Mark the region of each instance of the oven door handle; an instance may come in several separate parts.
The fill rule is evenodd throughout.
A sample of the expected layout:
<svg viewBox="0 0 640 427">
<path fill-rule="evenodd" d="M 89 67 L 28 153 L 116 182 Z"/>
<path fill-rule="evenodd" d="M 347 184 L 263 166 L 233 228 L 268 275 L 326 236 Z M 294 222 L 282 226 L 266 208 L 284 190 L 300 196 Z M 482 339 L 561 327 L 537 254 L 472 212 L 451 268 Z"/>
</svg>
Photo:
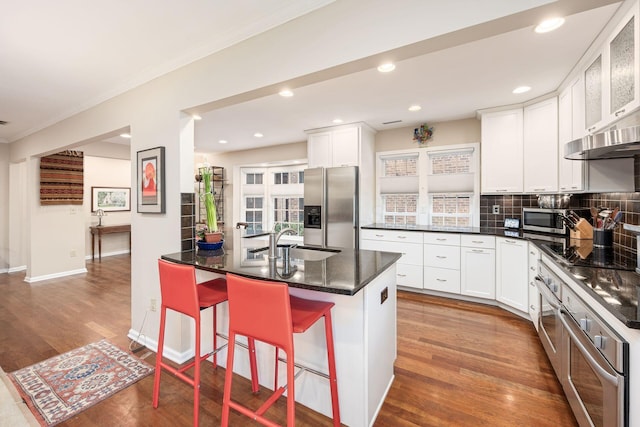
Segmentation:
<svg viewBox="0 0 640 427">
<path fill-rule="evenodd" d="M 536 276 L 534 280 L 538 283 L 536 283 L 538 289 L 543 296 L 545 300 L 552 309 L 556 310 L 560 310 L 560 304 L 557 300 L 557 298 L 551 291 L 547 286 L 540 276 Z"/>
<path fill-rule="evenodd" d="M 559 308 L 559 317 L 566 331 L 567 331 L 582 354 L 589 363 L 592 368 L 604 379 L 616 387 L 619 385 L 619 378 L 617 375 L 613 375 L 603 368 L 584 345 L 573 329 L 571 324 L 565 320 L 565 316 L 571 316 L 564 308 Z"/>
</svg>

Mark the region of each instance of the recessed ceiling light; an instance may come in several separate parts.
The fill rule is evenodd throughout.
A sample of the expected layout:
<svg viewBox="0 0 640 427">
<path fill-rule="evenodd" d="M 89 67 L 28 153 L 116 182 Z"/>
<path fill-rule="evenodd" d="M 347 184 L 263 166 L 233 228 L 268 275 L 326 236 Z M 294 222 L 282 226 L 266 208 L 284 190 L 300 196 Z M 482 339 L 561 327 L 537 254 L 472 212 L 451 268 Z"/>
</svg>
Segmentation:
<svg viewBox="0 0 640 427">
<path fill-rule="evenodd" d="M 203 118 L 199 115 L 195 114 L 191 117 L 195 120 L 200 120 Z"/>
<path fill-rule="evenodd" d="M 388 62 L 389 63 L 385 63 L 378 66 L 377 69 L 380 72 L 385 73 L 393 71 L 396 67 L 394 63 Z"/>
<path fill-rule="evenodd" d="M 332 122 L 335 124 L 339 124 L 343 123 L 343 120 L 339 118 L 334 118 Z"/>
<path fill-rule="evenodd" d="M 531 87 L 527 86 L 519 86 L 512 91 L 512 93 L 517 94 L 519 94 L 527 92 L 531 90 Z"/>
<path fill-rule="evenodd" d="M 279 94 L 280 96 L 285 97 L 291 97 L 293 96 L 293 92 L 291 90 L 287 89 L 284 89 L 279 92 Z"/>
<path fill-rule="evenodd" d="M 262 133 L 256 132 L 255 134 L 254 132 L 254 137 L 258 138 L 262 138 L 264 135 Z"/>
<path fill-rule="evenodd" d="M 128 133 L 123 133 L 119 135 L 121 136 L 120 137 L 128 139 L 132 138 L 130 137 L 132 136 Z"/>
<path fill-rule="evenodd" d="M 417 105 L 413 105 L 408 108 L 408 110 L 413 112 L 418 111 L 422 110 L 421 109 L 421 106 L 416 104 Z"/>
<path fill-rule="evenodd" d="M 218 142 L 221 144 L 225 144 L 229 142 L 226 140 L 219 140 Z"/>
<path fill-rule="evenodd" d="M 548 19 L 543 21 L 535 27 L 535 33 L 546 33 L 554 30 L 558 28 L 564 24 L 565 19 L 561 17 L 556 17 Z"/>
</svg>

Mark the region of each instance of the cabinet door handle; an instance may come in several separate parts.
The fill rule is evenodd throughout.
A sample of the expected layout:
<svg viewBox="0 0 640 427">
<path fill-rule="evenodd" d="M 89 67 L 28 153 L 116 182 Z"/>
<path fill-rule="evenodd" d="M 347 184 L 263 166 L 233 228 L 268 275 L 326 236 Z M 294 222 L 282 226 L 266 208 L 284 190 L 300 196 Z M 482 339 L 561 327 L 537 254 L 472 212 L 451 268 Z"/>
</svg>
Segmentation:
<svg viewBox="0 0 640 427">
<path fill-rule="evenodd" d="M 445 259 L 448 257 L 444 256 L 438 255 L 435 257 L 441 259 Z"/>
<path fill-rule="evenodd" d="M 507 189 L 496 189 L 496 192 L 506 192 L 509 190 Z"/>
<path fill-rule="evenodd" d="M 398 273 L 397 276 L 400 277 L 406 277 L 406 274 L 402 274 Z"/>
<path fill-rule="evenodd" d="M 534 188 L 533 191 L 544 191 L 547 189 L 543 187 L 544 188 Z"/>
<path fill-rule="evenodd" d="M 436 278 L 437 281 L 441 282 L 445 282 L 448 280 L 444 279 Z"/>
<path fill-rule="evenodd" d="M 530 251 L 530 255 L 534 255 L 535 257 L 536 253 L 534 251 Z"/>
<path fill-rule="evenodd" d="M 578 188 L 577 184 L 576 186 L 572 186 L 571 189 L 578 189 Z"/>
<path fill-rule="evenodd" d="M 615 116 L 618 117 L 620 115 L 625 113 L 625 109 L 624 108 L 620 110 L 615 113 Z"/>
<path fill-rule="evenodd" d="M 397 236 L 397 238 L 402 239 L 406 239 L 406 236 L 399 236 L 401 235 Z"/>
<path fill-rule="evenodd" d="M 445 241 L 448 239 L 444 238 L 436 238 L 437 241 Z"/>
<path fill-rule="evenodd" d="M 534 311 L 536 311 L 536 307 L 533 305 L 531 305 L 530 308 Z"/>
<path fill-rule="evenodd" d="M 515 244 L 516 242 L 512 240 L 505 239 L 505 241 L 506 243 Z"/>
<path fill-rule="evenodd" d="M 485 253 L 484 250 L 480 249 L 472 249 L 472 252 L 477 253 Z"/>
<path fill-rule="evenodd" d="M 596 129 L 596 126 L 594 126 L 589 128 L 586 130 L 589 132 L 591 132 Z"/>
<path fill-rule="evenodd" d="M 380 238 L 385 236 L 382 234 L 375 234 L 376 237 L 380 237 Z"/>
<path fill-rule="evenodd" d="M 472 243 L 477 244 L 481 244 L 485 242 L 483 241 L 473 240 Z"/>
</svg>

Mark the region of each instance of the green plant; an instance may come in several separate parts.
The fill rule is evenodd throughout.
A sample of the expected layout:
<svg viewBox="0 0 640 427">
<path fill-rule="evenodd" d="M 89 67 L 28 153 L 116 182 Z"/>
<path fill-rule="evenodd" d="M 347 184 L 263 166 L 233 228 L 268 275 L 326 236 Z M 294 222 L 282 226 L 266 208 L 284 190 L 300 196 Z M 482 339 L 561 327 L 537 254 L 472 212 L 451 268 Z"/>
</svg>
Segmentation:
<svg viewBox="0 0 640 427">
<path fill-rule="evenodd" d="M 203 168 L 201 173 L 204 184 L 204 193 L 200 196 L 204 201 L 206 212 L 206 223 L 208 232 L 218 232 L 217 216 L 217 212 L 212 189 L 212 170 L 208 167 Z"/>
</svg>

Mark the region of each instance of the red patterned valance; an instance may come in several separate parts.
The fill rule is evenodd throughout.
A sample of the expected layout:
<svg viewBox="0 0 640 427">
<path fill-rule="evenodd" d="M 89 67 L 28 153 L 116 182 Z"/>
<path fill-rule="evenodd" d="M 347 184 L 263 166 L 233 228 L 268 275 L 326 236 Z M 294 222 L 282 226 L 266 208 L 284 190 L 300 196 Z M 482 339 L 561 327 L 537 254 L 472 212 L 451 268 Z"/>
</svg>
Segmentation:
<svg viewBox="0 0 640 427">
<path fill-rule="evenodd" d="M 84 196 L 83 187 L 83 153 L 69 150 L 40 158 L 40 199 L 41 205 L 60 205 L 65 204 L 78 205 L 82 205 Z"/>
</svg>

